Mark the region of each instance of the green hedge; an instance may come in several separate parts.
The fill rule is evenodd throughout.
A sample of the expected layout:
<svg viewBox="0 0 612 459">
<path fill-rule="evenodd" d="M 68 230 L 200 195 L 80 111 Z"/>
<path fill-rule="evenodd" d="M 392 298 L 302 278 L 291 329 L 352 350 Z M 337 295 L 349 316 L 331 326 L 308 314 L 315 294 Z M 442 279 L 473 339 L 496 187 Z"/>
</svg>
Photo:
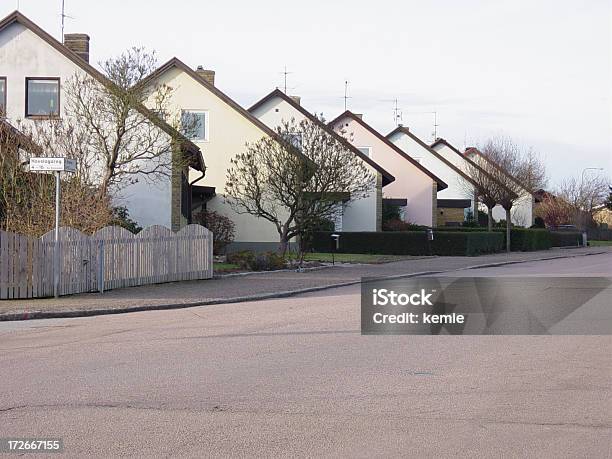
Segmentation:
<svg viewBox="0 0 612 459">
<path fill-rule="evenodd" d="M 502 234 L 494 232 L 451 232 L 435 233 L 434 241 L 428 241 L 425 231 L 405 231 L 400 232 L 341 232 L 339 253 L 366 253 L 390 255 L 434 255 L 457 256 L 473 256 L 481 254 L 499 252 L 503 250 L 504 238 Z M 331 236 L 332 232 L 314 232 L 312 240 L 311 249 L 317 252 L 331 252 L 333 248 Z"/>
<path fill-rule="evenodd" d="M 511 228 L 511 251 L 533 251 L 550 249 L 553 245 L 553 240 L 551 236 L 551 232 L 545 229 Z M 472 233 L 477 232 L 486 232 L 486 228 L 460 228 L 459 231 Z M 506 228 L 493 228 L 494 232 L 502 233 L 505 247 Z M 444 227 L 440 228 L 435 228 L 433 232 L 440 232 L 453 231 Z"/>
<path fill-rule="evenodd" d="M 550 231 L 552 246 L 556 247 L 577 246 L 582 245 L 583 241 L 582 237 L 582 233 L 578 232 L 570 231 Z"/>
</svg>

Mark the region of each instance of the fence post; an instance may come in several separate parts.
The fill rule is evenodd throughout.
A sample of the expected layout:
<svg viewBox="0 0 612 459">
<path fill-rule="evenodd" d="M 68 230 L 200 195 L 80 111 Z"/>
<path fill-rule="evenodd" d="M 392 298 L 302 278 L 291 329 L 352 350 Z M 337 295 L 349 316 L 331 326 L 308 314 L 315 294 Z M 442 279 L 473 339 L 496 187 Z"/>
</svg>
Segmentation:
<svg viewBox="0 0 612 459">
<path fill-rule="evenodd" d="M 98 289 L 100 293 L 104 293 L 104 241 L 100 239 L 98 246 L 98 259 L 99 261 L 98 266 Z"/>
</svg>

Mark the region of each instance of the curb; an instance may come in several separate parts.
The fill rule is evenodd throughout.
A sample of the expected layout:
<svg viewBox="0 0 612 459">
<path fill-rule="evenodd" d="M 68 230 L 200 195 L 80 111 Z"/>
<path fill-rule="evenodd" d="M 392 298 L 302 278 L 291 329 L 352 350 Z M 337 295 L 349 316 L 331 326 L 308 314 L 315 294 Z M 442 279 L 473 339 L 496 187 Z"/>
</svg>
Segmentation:
<svg viewBox="0 0 612 459">
<path fill-rule="evenodd" d="M 149 305 L 107 309 L 94 309 L 59 311 L 40 311 L 0 314 L 0 322 L 60 318 L 71 318 L 115 314 L 161 310 L 181 309 L 202 306 L 222 304 L 229 304 L 278 298 L 285 298 L 301 294 L 360 284 L 362 280 L 355 280 L 332 284 L 286 291 L 275 292 L 227 298 L 216 299 L 185 303 L 172 303 L 160 305 Z M 568 255 L 559 255 L 528 260 L 516 260 L 482 264 L 445 271 L 428 271 L 377 277 L 381 279 L 395 279 L 416 277 L 428 275 L 483 268 L 567 258 L 572 258 L 604 254 L 608 251 L 597 252 L 567 256 Z"/>
</svg>

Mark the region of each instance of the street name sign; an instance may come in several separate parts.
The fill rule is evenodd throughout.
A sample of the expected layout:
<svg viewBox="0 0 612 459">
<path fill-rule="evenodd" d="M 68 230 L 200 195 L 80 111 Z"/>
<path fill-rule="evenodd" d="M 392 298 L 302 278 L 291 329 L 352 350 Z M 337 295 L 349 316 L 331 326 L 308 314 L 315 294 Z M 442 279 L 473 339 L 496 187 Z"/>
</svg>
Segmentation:
<svg viewBox="0 0 612 459">
<path fill-rule="evenodd" d="M 74 159 L 59 157 L 31 157 L 29 164 L 31 172 L 76 172 L 76 160 Z"/>
</svg>

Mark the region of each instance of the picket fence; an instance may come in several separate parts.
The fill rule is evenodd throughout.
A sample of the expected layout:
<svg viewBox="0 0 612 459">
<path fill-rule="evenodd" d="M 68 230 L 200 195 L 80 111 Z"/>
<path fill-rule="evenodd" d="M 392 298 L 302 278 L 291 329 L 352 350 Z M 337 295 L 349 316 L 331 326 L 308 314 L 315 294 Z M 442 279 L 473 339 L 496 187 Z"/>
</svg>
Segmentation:
<svg viewBox="0 0 612 459">
<path fill-rule="evenodd" d="M 64 295 L 167 282 L 211 278 L 213 274 L 213 234 L 201 225 L 188 225 L 176 233 L 163 226 L 150 226 L 135 235 L 123 228 L 115 226 L 102 228 L 90 237 L 72 228 L 64 227 L 60 229 L 59 257 L 59 294 Z M 38 238 L 0 231 L 0 299 L 21 299 L 47 297 L 54 295 L 54 254 L 55 236 L 53 230 Z"/>
</svg>

